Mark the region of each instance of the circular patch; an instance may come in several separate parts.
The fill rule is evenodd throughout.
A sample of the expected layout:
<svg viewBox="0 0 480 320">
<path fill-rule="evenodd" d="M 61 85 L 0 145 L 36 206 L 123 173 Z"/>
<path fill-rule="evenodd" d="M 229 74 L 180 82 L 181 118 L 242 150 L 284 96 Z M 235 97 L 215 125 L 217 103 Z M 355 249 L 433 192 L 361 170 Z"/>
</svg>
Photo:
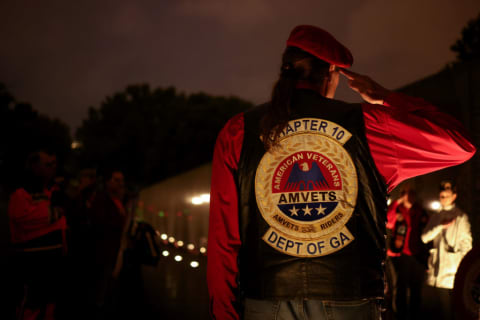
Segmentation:
<svg viewBox="0 0 480 320">
<path fill-rule="evenodd" d="M 288 254 L 306 256 L 316 256 L 330 253 L 342 247 L 333 245 L 332 251 L 325 250 L 321 253 L 320 243 L 328 247 L 332 235 L 336 235 L 335 241 L 353 238 L 345 227 L 352 214 L 355 207 L 357 196 L 357 176 L 355 168 L 350 156 L 343 146 L 342 142 L 327 134 L 309 131 L 297 131 L 292 134 L 284 136 L 277 146 L 263 156 L 257 169 L 255 180 L 255 189 L 257 204 L 263 217 L 272 229 L 264 236 L 264 240 L 277 250 L 281 250 Z M 313 255 L 306 249 L 312 243 L 318 247 Z M 281 238 L 285 239 L 285 245 L 277 245 Z M 287 244 L 294 245 L 288 250 L 284 250 Z M 298 252 L 294 252 L 296 243 Z M 303 243 L 304 239 L 310 243 Z M 336 124 L 329 122 L 331 126 Z M 310 251 L 314 251 L 312 245 Z"/>
</svg>

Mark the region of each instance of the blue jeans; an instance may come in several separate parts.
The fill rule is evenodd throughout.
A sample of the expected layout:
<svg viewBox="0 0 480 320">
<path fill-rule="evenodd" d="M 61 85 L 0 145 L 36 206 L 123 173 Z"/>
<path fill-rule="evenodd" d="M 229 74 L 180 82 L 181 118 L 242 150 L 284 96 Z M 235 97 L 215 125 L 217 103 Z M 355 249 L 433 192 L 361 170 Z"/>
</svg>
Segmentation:
<svg viewBox="0 0 480 320">
<path fill-rule="evenodd" d="M 308 320 L 312 319 L 327 320 L 377 320 L 381 319 L 381 307 L 377 300 L 369 299 L 345 301 L 309 300 L 298 299 L 292 300 L 259 300 L 247 298 L 245 301 L 244 320 Z"/>
</svg>

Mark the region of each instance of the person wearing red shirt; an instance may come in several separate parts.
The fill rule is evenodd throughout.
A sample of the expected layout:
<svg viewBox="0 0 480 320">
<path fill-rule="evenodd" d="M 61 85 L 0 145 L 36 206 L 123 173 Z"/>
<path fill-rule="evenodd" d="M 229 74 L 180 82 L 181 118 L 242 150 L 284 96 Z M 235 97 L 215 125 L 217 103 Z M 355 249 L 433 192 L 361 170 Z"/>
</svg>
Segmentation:
<svg viewBox="0 0 480 320">
<path fill-rule="evenodd" d="M 392 307 L 397 319 L 408 319 L 416 315 L 420 312 L 421 300 L 421 291 L 426 269 L 426 249 L 421 241 L 420 235 L 428 220 L 427 214 L 416 201 L 416 196 L 415 191 L 408 186 L 402 189 L 400 198 L 394 201 L 389 207 L 387 213 L 387 248 L 387 276 L 389 285 L 389 289 L 392 299 Z"/>
<path fill-rule="evenodd" d="M 17 309 L 18 317 L 24 319 L 54 319 L 56 303 L 60 300 L 61 280 L 64 267 L 64 257 L 66 250 L 65 232 L 67 227 L 64 213 L 65 197 L 53 180 L 56 172 L 56 156 L 50 151 L 41 150 L 30 154 L 27 160 L 26 178 L 22 186 L 13 192 L 9 200 L 8 211 L 12 244 L 18 278 L 18 285 L 24 289 L 23 298 Z"/>
<path fill-rule="evenodd" d="M 369 78 L 347 70 L 354 61 L 350 51 L 324 30 L 313 26 L 298 26 L 290 34 L 282 61 L 280 78 L 274 87 L 271 102 L 230 118 L 219 134 L 213 154 L 208 249 L 207 279 L 212 317 L 216 319 L 261 319 L 277 317 L 284 319 L 338 317 L 342 319 L 378 319 L 380 313 L 377 301 L 383 298 L 383 263 L 385 255 L 386 194 L 403 180 L 464 162 L 471 158 L 476 150 L 461 124 L 423 100 L 387 90 Z M 341 75 L 345 76 L 350 86 L 366 101 L 362 104 L 349 104 L 333 99 Z"/>
</svg>

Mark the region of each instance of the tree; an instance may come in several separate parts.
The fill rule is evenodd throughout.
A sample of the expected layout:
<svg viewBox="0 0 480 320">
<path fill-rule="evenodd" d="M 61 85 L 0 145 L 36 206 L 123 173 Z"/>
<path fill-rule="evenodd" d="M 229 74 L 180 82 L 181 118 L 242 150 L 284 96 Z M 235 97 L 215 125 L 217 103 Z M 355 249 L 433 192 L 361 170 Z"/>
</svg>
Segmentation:
<svg viewBox="0 0 480 320">
<path fill-rule="evenodd" d="M 52 119 L 35 111 L 30 104 L 17 102 L 11 93 L 9 93 L 5 85 L 0 82 L 0 177 L 1 185 L 9 191 L 18 185 L 26 158 L 28 153 L 40 149 L 45 149 L 50 150 L 56 153 L 61 163 L 65 160 L 69 153 L 71 144 L 70 130 L 68 126 L 57 119 Z"/>
<path fill-rule="evenodd" d="M 211 160 L 216 136 L 229 117 L 252 106 L 252 104 L 238 98 L 212 96 L 202 93 L 187 95 L 177 92 L 173 87 L 152 89 L 147 85 L 131 85 L 124 90 L 106 98 L 99 108 L 90 108 L 88 117 L 77 131 L 76 136 L 82 146 L 79 154 L 81 165 L 99 168 L 114 167 L 124 170 L 129 180 L 139 186 L 152 183 L 195 167 Z"/>
<path fill-rule="evenodd" d="M 461 61 L 467 61 L 480 58 L 480 13 L 476 18 L 469 21 L 467 25 L 463 29 L 461 35 L 461 39 L 457 40 L 451 47 L 451 50 L 457 53 L 457 59 Z"/>
</svg>

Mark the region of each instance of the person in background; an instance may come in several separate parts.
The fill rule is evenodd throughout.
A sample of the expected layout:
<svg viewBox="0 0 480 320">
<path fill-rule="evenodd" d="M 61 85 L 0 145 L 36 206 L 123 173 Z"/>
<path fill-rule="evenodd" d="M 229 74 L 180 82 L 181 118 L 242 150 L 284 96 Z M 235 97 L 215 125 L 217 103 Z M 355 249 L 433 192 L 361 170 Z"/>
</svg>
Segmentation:
<svg viewBox="0 0 480 320">
<path fill-rule="evenodd" d="M 441 210 L 431 216 L 425 228 L 422 233 L 421 238 L 424 243 L 432 242 L 428 263 L 427 278 L 424 297 L 427 300 L 425 304 L 425 312 L 434 319 L 453 319 L 454 315 L 452 308 L 452 291 L 458 266 L 463 258 L 472 248 L 472 240 L 471 227 L 469 222 L 468 215 L 455 205 L 457 197 L 457 188 L 452 180 L 441 181 L 440 188 L 439 199 L 441 206 Z"/>
<path fill-rule="evenodd" d="M 90 304 L 93 308 L 93 313 L 99 318 L 110 316 L 113 311 L 115 281 L 121 267 L 121 252 L 122 240 L 124 236 L 128 218 L 125 206 L 125 194 L 126 192 L 124 175 L 122 171 L 115 169 L 106 170 L 104 177 L 104 191 L 98 191 L 93 199 L 89 213 L 93 235 L 94 249 L 93 255 L 94 255 L 92 270 L 93 290 L 90 294 L 91 301 Z"/>
<path fill-rule="evenodd" d="M 368 77 L 346 70 L 354 63 L 350 51 L 326 31 L 314 26 L 303 25 L 295 28 L 288 37 L 278 80 L 274 87 L 270 102 L 234 116 L 219 133 L 213 155 L 208 247 L 207 279 L 210 297 L 210 312 L 215 319 L 380 319 L 380 303 L 384 295 L 384 280 L 386 201 L 387 192 L 406 179 L 465 162 L 472 157 L 476 150 L 459 122 L 423 100 L 389 91 Z M 341 75 L 345 76 L 351 88 L 366 101 L 362 104 L 350 104 L 333 99 Z"/>
<path fill-rule="evenodd" d="M 420 238 L 421 233 L 427 222 L 428 218 L 425 212 L 416 200 L 416 192 L 408 185 L 401 190 L 401 196 L 390 205 L 387 212 L 387 274 L 393 309 L 396 319 L 400 320 L 407 319 L 414 319 L 419 316 L 421 303 L 421 291 L 426 267 L 424 259 L 425 255 L 425 248 Z"/>
<path fill-rule="evenodd" d="M 77 178 L 71 181 L 68 196 L 69 197 L 68 206 L 66 214 L 67 222 L 70 232 L 69 236 L 70 250 L 70 254 L 81 260 L 85 253 L 84 250 L 90 250 L 91 246 L 86 244 L 91 236 L 91 224 L 89 214 L 90 209 L 95 196 L 97 186 L 96 179 L 96 170 L 91 168 L 86 168 L 79 171 Z"/>
<path fill-rule="evenodd" d="M 96 193 L 97 186 L 96 179 L 96 170 L 91 168 L 85 168 L 80 171 L 75 179 L 71 179 L 67 189 L 68 201 L 66 209 L 66 216 L 68 228 L 67 236 L 69 249 L 68 266 L 67 271 L 69 275 L 68 280 L 68 288 L 63 310 L 63 319 L 73 320 L 87 318 L 88 313 L 85 307 L 88 303 L 89 286 L 89 282 L 92 276 L 92 263 L 95 259 L 95 246 L 91 221 L 89 211 Z"/>
<path fill-rule="evenodd" d="M 64 257 L 67 250 L 65 233 L 67 224 L 64 215 L 65 196 L 54 180 L 56 172 L 56 155 L 48 150 L 39 150 L 29 154 L 26 164 L 26 174 L 21 187 L 15 190 L 9 199 L 8 210 L 12 245 L 14 252 L 18 286 L 23 286 L 22 299 L 17 308 L 17 317 L 23 319 L 55 319 L 55 309 L 61 295 L 64 266 Z"/>
</svg>

